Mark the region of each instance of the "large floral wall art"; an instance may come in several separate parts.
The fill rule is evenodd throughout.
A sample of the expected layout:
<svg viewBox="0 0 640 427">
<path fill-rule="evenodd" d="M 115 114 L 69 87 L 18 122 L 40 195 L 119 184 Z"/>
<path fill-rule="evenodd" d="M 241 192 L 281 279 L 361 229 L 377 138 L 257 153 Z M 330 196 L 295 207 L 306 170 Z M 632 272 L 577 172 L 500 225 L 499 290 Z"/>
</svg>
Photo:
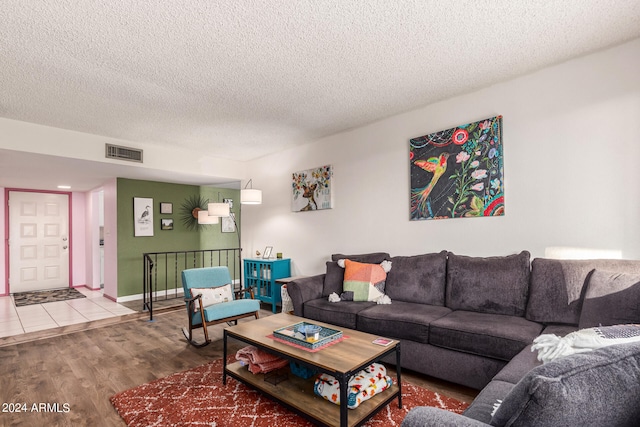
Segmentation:
<svg viewBox="0 0 640 427">
<path fill-rule="evenodd" d="M 326 165 L 324 166 L 293 173 L 292 190 L 292 210 L 295 212 L 312 211 L 332 208 L 331 199 L 331 189 L 332 165 Z"/>
<path fill-rule="evenodd" d="M 420 220 L 468 217 L 500 216 L 504 214 L 503 169 L 502 116 L 498 116 L 418 137 L 410 140 L 410 163 L 411 187 L 410 220 Z"/>
</svg>

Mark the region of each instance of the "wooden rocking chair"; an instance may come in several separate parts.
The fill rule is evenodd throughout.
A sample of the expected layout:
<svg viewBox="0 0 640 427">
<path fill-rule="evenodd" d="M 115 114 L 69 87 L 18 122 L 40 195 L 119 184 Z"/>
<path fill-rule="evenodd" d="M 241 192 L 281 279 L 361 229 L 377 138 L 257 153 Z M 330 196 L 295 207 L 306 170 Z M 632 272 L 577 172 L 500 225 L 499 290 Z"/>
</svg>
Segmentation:
<svg viewBox="0 0 640 427">
<path fill-rule="evenodd" d="M 183 327 L 183 333 L 188 342 L 197 347 L 203 347 L 211 343 L 206 326 L 227 322 L 236 322 L 241 318 L 254 316 L 259 319 L 260 302 L 254 298 L 253 289 L 243 289 L 236 291 L 232 290 L 230 273 L 226 266 L 216 267 L 198 268 L 183 270 L 181 275 L 189 324 L 188 329 Z M 198 343 L 193 340 L 192 330 L 203 327 L 205 339 L 205 343 Z M 250 293 L 251 299 L 242 299 L 246 291 Z M 211 301 L 214 304 L 208 305 Z"/>
</svg>

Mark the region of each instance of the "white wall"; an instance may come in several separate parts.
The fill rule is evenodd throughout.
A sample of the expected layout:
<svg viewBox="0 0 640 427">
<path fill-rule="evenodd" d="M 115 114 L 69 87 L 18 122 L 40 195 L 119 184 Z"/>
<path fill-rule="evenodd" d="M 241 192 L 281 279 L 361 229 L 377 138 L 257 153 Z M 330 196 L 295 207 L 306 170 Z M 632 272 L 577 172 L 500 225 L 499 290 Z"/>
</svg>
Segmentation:
<svg viewBox="0 0 640 427">
<path fill-rule="evenodd" d="M 314 274 L 324 271 L 324 263 L 332 252 L 355 253 L 386 251 L 394 255 L 410 255 L 445 250 L 472 256 L 505 255 L 527 249 L 536 257 L 544 256 L 547 247 L 572 247 L 620 251 L 623 258 L 640 258 L 640 56 L 640 38 L 624 45 L 541 70 L 532 74 L 459 97 L 441 102 L 252 162 L 247 169 L 256 188 L 263 189 L 263 206 L 243 206 L 243 255 L 248 256 L 268 245 L 292 258 L 293 274 Z M 499 114 L 503 115 L 503 135 L 505 175 L 505 216 L 423 221 L 409 221 L 409 182 L 408 139 Z M 325 165 L 333 164 L 334 209 L 324 211 L 292 213 L 290 207 L 292 172 Z"/>
<path fill-rule="evenodd" d="M 117 301 L 118 274 L 117 276 L 117 180 L 113 179 L 103 185 L 104 194 L 104 296 Z"/>
<path fill-rule="evenodd" d="M 86 286 L 91 289 L 96 290 L 100 289 L 101 282 L 100 278 L 101 262 L 101 256 L 99 242 L 100 238 L 99 231 L 101 220 L 103 221 L 102 205 L 100 201 L 102 189 L 97 189 L 86 193 L 86 210 L 85 214 L 86 222 L 86 227 L 84 239 L 86 247 Z"/>
</svg>

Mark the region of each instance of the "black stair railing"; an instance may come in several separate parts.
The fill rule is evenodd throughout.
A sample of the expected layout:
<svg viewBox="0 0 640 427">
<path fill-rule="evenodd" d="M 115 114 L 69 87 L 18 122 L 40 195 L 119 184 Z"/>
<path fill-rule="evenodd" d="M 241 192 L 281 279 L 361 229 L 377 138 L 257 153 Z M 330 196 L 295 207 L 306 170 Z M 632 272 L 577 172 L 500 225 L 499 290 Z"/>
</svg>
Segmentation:
<svg viewBox="0 0 640 427">
<path fill-rule="evenodd" d="M 227 248 L 225 249 L 210 249 L 182 251 L 143 253 L 143 311 L 149 311 L 150 321 L 153 321 L 153 302 L 157 301 L 184 298 L 181 275 L 183 269 L 218 266 L 227 266 L 235 285 L 235 289 L 242 288 L 242 273 L 241 248 Z"/>
</svg>

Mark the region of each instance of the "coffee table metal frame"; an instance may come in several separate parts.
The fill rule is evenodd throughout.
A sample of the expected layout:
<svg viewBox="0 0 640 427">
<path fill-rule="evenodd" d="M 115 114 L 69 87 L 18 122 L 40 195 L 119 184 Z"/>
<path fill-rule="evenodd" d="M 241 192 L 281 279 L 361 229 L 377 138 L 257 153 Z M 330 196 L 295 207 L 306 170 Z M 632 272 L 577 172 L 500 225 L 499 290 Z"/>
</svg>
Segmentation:
<svg viewBox="0 0 640 427">
<path fill-rule="evenodd" d="M 265 335 L 265 339 L 259 341 L 236 330 L 240 328 L 246 328 L 250 325 L 255 326 L 263 320 L 270 319 L 267 323 L 273 326 L 273 321 L 282 315 L 282 326 L 310 320 L 286 314 L 280 314 L 225 328 L 223 342 L 223 384 L 226 384 L 227 375 L 267 394 L 272 398 L 312 422 L 327 425 L 320 416 L 316 417 L 295 407 L 283 397 L 264 388 L 260 388 L 243 376 L 240 372 L 230 368 L 227 364 L 227 344 L 229 337 L 241 341 L 304 366 L 333 376 L 340 383 L 340 413 L 339 427 L 349 427 L 348 421 L 349 411 L 347 407 L 347 387 L 349 379 L 358 372 L 369 365 L 395 353 L 396 357 L 396 377 L 397 385 L 375 396 L 371 400 L 377 397 L 378 403 L 371 407 L 364 417 L 352 426 L 358 426 L 363 424 L 372 416 L 397 397 L 399 407 L 402 408 L 402 394 L 400 356 L 400 342 L 396 340 L 387 347 L 382 347 L 369 358 L 363 358 L 355 363 L 352 368 L 344 371 L 315 362 L 313 357 L 315 353 L 302 350 L 266 337 L 270 331 L 259 328 Z M 340 329 L 347 338 L 351 335 L 358 334 L 372 340 L 379 337 L 329 324 L 312 321 L 314 323 L 334 329 Z M 341 341 L 318 351 L 332 354 L 332 346 L 339 346 Z M 278 384 L 277 387 L 287 387 L 288 380 Z M 323 401 L 328 405 L 334 405 L 327 401 Z M 366 400 L 361 406 L 367 404 Z M 384 398 L 380 399 L 381 394 Z"/>
</svg>

